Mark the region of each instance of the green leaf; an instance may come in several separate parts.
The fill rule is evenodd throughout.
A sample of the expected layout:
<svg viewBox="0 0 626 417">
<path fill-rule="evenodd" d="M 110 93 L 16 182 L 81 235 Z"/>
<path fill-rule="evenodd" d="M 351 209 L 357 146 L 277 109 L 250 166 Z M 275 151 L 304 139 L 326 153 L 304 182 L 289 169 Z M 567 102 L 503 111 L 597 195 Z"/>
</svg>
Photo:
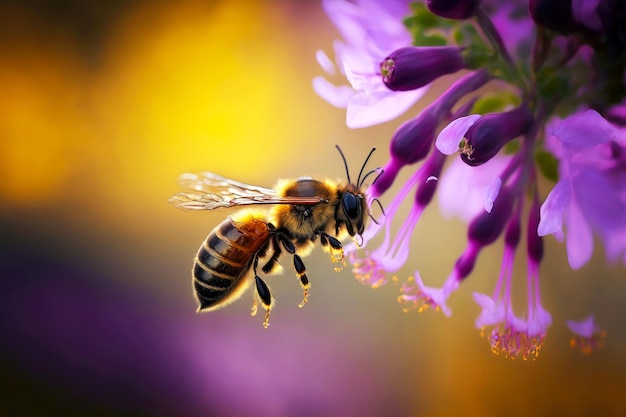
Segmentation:
<svg viewBox="0 0 626 417">
<path fill-rule="evenodd" d="M 550 153 L 545 151 L 537 151 L 535 155 L 535 159 L 540 171 L 544 177 L 551 181 L 556 182 L 558 181 L 558 162 L 556 158 Z"/>
<path fill-rule="evenodd" d="M 511 106 L 515 106 L 519 104 L 519 98 L 509 92 L 490 93 L 486 93 L 477 99 L 473 107 L 473 113 L 485 114 L 504 111 L 507 108 Z"/>
<path fill-rule="evenodd" d="M 508 155 L 514 154 L 517 153 L 520 148 L 520 144 L 518 140 L 513 140 L 509 142 L 504 145 L 503 149 L 504 153 Z"/>
<path fill-rule="evenodd" d="M 421 38 L 420 45 L 421 46 L 443 46 L 447 45 L 447 41 L 445 37 L 442 35 L 436 34 L 432 34 L 434 35 L 427 35 Z"/>
<path fill-rule="evenodd" d="M 410 5 L 412 14 L 403 19 L 403 22 L 408 31 L 412 34 L 413 40 L 412 44 L 415 46 L 443 46 L 448 44 L 447 36 L 454 23 L 451 20 L 442 18 L 431 13 L 425 4 L 416 2 Z M 438 32 L 440 33 L 433 33 L 430 31 Z"/>
</svg>

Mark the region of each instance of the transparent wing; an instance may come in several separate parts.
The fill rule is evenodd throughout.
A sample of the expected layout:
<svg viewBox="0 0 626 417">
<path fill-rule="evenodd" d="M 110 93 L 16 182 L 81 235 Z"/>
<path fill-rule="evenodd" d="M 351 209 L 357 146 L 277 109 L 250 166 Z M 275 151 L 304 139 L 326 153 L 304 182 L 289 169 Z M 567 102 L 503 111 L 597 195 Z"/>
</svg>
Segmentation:
<svg viewBox="0 0 626 417">
<path fill-rule="evenodd" d="M 169 201 L 177 207 L 184 210 L 209 210 L 246 205 L 261 204 L 289 204 L 312 205 L 325 201 L 318 197 L 286 197 L 278 195 L 273 189 L 255 186 L 239 182 L 208 172 L 197 174 L 188 173 L 181 175 L 178 182 L 181 187 L 187 191 L 181 192 L 171 197 Z"/>
</svg>

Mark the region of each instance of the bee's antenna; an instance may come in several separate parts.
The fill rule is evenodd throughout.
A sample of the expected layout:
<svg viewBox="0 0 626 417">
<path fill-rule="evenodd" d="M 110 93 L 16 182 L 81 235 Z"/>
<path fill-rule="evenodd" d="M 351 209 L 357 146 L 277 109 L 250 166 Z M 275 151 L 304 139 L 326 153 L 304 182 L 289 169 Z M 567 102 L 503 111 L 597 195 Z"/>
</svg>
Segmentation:
<svg viewBox="0 0 626 417">
<path fill-rule="evenodd" d="M 372 200 L 372 205 L 375 201 L 379 206 L 383 215 L 384 216 L 385 216 L 385 212 L 381 202 L 376 198 Z M 379 223 L 372 215 L 370 211 L 369 216 L 375 224 L 379 225 Z"/>
<path fill-rule="evenodd" d="M 372 200 L 372 203 L 377 202 L 379 206 L 384 217 L 386 215 L 383 207 L 382 204 L 379 199 L 376 198 Z"/>
<path fill-rule="evenodd" d="M 361 180 L 360 184 L 358 184 L 359 189 L 365 182 L 365 181 L 371 174 L 378 173 L 381 168 L 379 167 L 377 168 L 372 170 L 365 174 Z M 379 175 L 376 177 L 377 179 L 380 174 L 379 172 Z"/>
<path fill-rule="evenodd" d="M 349 183 L 351 183 L 348 166 L 346 159 L 339 145 L 335 145 L 341 156 L 344 163 L 344 164 L 346 171 L 348 182 Z"/>
<path fill-rule="evenodd" d="M 366 158 L 362 166 L 357 179 L 357 187 L 359 187 L 360 188 L 363 183 L 364 182 L 361 182 L 361 176 L 366 165 L 371 156 L 376 149 L 374 146 Z M 365 179 L 371 172 L 367 174 L 366 174 L 362 181 L 364 181 Z"/>
<path fill-rule="evenodd" d="M 372 183 L 372 185 L 375 183 L 384 172 L 384 169 L 380 169 L 378 172 L 378 174 Z"/>
</svg>

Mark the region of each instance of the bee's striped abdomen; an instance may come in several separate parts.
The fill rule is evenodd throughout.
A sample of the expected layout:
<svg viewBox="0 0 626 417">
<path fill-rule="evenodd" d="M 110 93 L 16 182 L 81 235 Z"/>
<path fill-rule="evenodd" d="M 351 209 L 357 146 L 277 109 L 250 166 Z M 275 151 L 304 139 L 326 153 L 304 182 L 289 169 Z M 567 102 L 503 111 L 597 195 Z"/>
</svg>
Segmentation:
<svg viewBox="0 0 626 417">
<path fill-rule="evenodd" d="M 257 253 L 268 242 L 270 234 L 266 221 L 248 214 L 236 220 L 228 218 L 213 230 L 202 244 L 194 261 L 192 275 L 194 288 L 199 304 L 199 311 L 215 309 L 227 304 L 239 297 L 249 283 L 245 278 Z"/>
</svg>

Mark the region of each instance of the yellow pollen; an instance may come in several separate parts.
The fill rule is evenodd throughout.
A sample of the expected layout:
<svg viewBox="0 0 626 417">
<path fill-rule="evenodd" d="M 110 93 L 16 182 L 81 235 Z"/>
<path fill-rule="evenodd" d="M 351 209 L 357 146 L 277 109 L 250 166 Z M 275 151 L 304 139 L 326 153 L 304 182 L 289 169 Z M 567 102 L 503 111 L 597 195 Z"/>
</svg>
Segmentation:
<svg viewBox="0 0 626 417">
<path fill-rule="evenodd" d="M 329 250 L 331 258 L 331 262 L 334 263 L 338 263 L 342 265 L 340 266 L 335 266 L 334 270 L 337 272 L 341 271 L 342 269 L 345 265 L 345 261 L 343 249 L 341 248 L 337 249 L 331 248 Z"/>
<path fill-rule="evenodd" d="M 570 339 L 570 346 L 573 348 L 577 348 L 585 355 L 589 355 L 595 350 L 603 347 L 604 341 L 606 337 L 606 331 L 601 331 L 589 337 L 578 336 L 580 335 L 575 336 Z"/>
<path fill-rule="evenodd" d="M 498 328 L 494 329 L 488 339 L 490 343 L 492 353 L 499 355 L 502 353 L 504 357 L 513 360 L 520 357 L 524 360 L 536 360 L 543 345 L 545 335 L 531 336 L 526 333 L 507 327 L 502 331 Z M 481 337 L 484 336 L 484 327 L 481 331 Z"/>
<path fill-rule="evenodd" d="M 400 291 L 402 293 L 398 298 L 398 302 L 401 304 L 409 304 L 409 306 L 402 309 L 405 313 L 416 309 L 420 313 L 432 308 L 435 311 L 440 311 L 439 305 L 433 301 L 431 297 L 423 293 L 414 283 L 413 277 L 409 277 L 405 283 L 401 286 Z"/>
</svg>

